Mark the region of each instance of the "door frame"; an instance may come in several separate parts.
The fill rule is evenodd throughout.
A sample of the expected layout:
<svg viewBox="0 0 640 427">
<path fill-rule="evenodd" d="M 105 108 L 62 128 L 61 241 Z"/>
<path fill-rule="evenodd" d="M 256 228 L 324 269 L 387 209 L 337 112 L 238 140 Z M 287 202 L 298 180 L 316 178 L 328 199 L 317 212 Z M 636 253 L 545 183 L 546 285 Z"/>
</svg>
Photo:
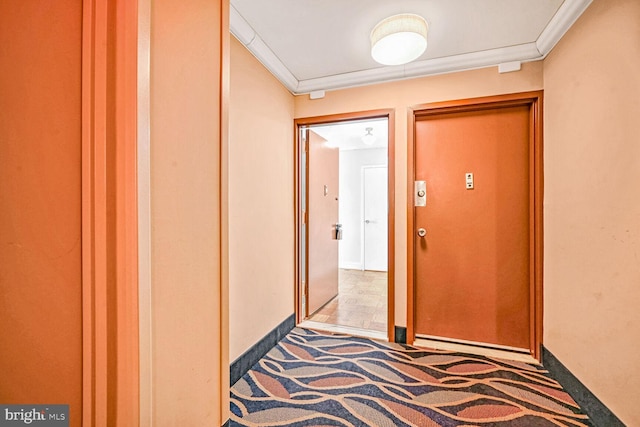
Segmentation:
<svg viewBox="0 0 640 427">
<path fill-rule="evenodd" d="M 415 177 L 415 130 L 416 122 L 426 117 L 458 112 L 471 112 L 503 107 L 528 106 L 530 111 L 529 163 L 530 167 L 529 239 L 530 243 L 530 348 L 531 356 L 540 361 L 543 329 L 543 151 L 542 116 L 543 90 L 467 99 L 416 105 L 408 109 L 407 198 L 407 343 L 412 344 L 415 339 L 415 278 L 414 259 L 415 255 L 413 186 Z"/>
<path fill-rule="evenodd" d="M 300 131 L 302 127 L 332 123 L 381 118 L 386 118 L 388 122 L 388 143 L 387 147 L 388 169 L 388 232 L 387 253 L 388 261 L 387 284 L 387 337 L 390 342 L 395 341 L 395 320 L 394 316 L 395 300 L 394 262 L 395 258 L 395 215 L 394 211 L 395 201 L 395 166 L 395 109 L 380 109 L 366 111 L 318 116 L 294 119 L 294 174 L 293 178 L 294 188 L 294 234 L 295 238 L 294 249 L 295 258 L 294 279 L 294 306 L 297 325 L 304 320 L 304 315 L 300 309 L 302 296 L 300 290 L 301 282 L 306 272 L 300 270 L 300 257 L 301 243 L 300 226 L 304 220 L 301 215 L 300 202 L 300 175 L 301 171 L 300 162 L 301 149 Z"/>
<path fill-rule="evenodd" d="M 139 420 L 138 254 L 137 169 L 137 112 L 138 2 L 82 0 L 81 135 L 82 319 L 82 425 L 139 425 Z"/>
</svg>

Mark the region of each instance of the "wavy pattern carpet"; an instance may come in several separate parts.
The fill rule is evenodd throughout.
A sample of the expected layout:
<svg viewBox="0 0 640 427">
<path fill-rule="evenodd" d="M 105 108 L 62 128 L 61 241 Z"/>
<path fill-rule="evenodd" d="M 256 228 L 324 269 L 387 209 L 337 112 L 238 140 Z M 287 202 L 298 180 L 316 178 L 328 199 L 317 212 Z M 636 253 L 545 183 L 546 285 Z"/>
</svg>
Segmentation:
<svg viewBox="0 0 640 427">
<path fill-rule="evenodd" d="M 417 427 L 482 426 L 592 426 L 573 400 L 541 366 L 446 351 L 431 351 L 347 336 L 327 334 L 296 328 L 291 332 L 231 388 L 231 426 L 413 426 Z"/>
</svg>

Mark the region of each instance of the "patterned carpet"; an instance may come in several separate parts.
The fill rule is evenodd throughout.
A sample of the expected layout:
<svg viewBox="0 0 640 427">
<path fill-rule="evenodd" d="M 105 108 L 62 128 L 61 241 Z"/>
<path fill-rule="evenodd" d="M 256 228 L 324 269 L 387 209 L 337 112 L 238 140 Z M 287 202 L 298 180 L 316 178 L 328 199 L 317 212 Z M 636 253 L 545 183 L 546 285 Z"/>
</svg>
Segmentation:
<svg viewBox="0 0 640 427">
<path fill-rule="evenodd" d="M 291 332 L 231 388 L 231 426 L 389 426 L 442 427 L 517 426 L 537 427 L 556 426 L 592 426 L 573 400 L 541 366 L 446 351 L 427 351 L 410 347 L 341 335 L 326 334 L 297 328 Z"/>
</svg>

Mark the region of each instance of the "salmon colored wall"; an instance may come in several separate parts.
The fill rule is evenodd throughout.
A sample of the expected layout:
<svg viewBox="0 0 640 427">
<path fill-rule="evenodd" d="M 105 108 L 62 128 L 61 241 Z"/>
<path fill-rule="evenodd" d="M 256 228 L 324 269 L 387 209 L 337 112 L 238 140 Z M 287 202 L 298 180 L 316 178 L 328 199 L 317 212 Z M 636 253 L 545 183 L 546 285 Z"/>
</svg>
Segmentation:
<svg viewBox="0 0 640 427">
<path fill-rule="evenodd" d="M 80 426 L 82 400 L 81 225 L 81 88 L 82 2 L 78 0 L 38 1 L 7 0 L 0 2 L 0 147 L 0 371 L 0 403 L 40 404 L 63 403 L 70 405 L 71 426 Z"/>
<path fill-rule="evenodd" d="M 230 361 L 233 361 L 294 312 L 293 148 L 293 118 L 294 98 L 251 54 L 239 41 L 231 37 L 230 129 L 229 164 L 229 260 Z"/>
<path fill-rule="evenodd" d="M 151 253 L 152 343 L 151 347 L 153 426 L 182 426 L 222 425 L 228 419 L 228 363 L 226 307 L 226 284 L 222 279 L 224 248 L 221 231 L 222 212 L 221 199 L 222 166 L 221 153 L 225 148 L 224 104 L 226 97 L 224 68 L 221 62 L 228 48 L 228 2 L 205 0 L 155 0 L 151 10 L 151 88 Z"/>
<path fill-rule="evenodd" d="M 623 421 L 630 426 L 640 425 L 638 394 L 640 390 L 640 369 L 638 352 L 640 348 L 640 183 L 640 134 L 637 127 L 640 114 L 640 3 L 636 0 L 595 0 L 544 62 L 545 108 L 545 237 L 544 291 L 545 323 L 544 345 Z"/>
<path fill-rule="evenodd" d="M 395 189 L 395 221 L 396 225 L 395 240 L 395 323 L 399 326 L 406 326 L 407 273 L 406 269 L 407 243 L 407 178 L 406 174 L 407 156 L 407 107 L 424 103 L 536 90 L 542 89 L 542 62 L 524 63 L 520 72 L 499 74 L 496 67 L 422 78 L 327 92 L 325 98 L 311 101 L 307 94 L 295 97 L 295 117 L 299 118 L 376 109 L 395 108 L 395 160 L 396 164 Z"/>
</svg>

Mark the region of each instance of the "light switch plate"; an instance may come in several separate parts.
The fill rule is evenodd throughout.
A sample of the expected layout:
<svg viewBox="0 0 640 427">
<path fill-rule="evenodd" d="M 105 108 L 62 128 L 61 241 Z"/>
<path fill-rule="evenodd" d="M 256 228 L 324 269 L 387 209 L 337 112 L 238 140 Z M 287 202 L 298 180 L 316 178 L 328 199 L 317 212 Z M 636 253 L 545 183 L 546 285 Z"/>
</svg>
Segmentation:
<svg viewBox="0 0 640 427">
<path fill-rule="evenodd" d="M 473 173 L 467 173 L 465 174 L 466 184 L 466 189 L 473 189 L 474 187 L 474 180 Z"/>
</svg>

